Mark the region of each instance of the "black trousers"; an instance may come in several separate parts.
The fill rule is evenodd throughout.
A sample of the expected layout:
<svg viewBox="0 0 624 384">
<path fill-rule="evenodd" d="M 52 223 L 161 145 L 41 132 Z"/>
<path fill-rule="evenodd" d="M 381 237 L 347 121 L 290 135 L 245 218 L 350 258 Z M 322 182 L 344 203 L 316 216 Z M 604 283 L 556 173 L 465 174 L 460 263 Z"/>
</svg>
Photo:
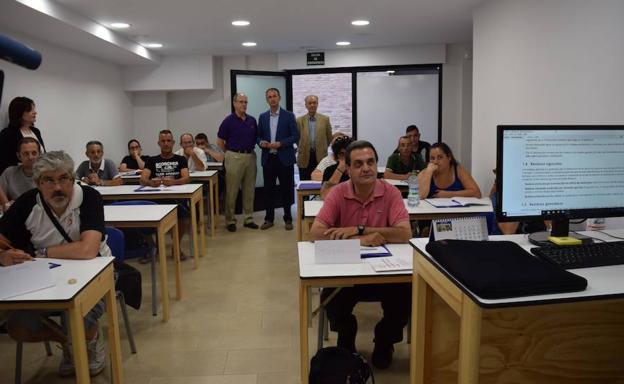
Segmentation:
<svg viewBox="0 0 624 384">
<path fill-rule="evenodd" d="M 266 206 L 265 222 L 274 222 L 274 197 L 278 192 L 281 197 L 282 204 L 284 211 L 284 222 L 292 222 L 291 206 L 293 202 L 294 186 L 294 170 L 293 166 L 284 166 L 276 154 L 269 154 L 267 161 L 263 168 L 264 185 Z M 278 187 L 275 180 L 279 180 L 279 185 Z"/>
<path fill-rule="evenodd" d="M 383 318 L 376 324 L 374 342 L 380 345 L 390 345 L 403 340 L 403 328 L 407 325 L 411 311 L 411 283 L 402 283 L 400 284 L 387 284 L 357 285 L 353 287 L 344 287 L 326 306 L 327 315 L 331 330 L 338 332 L 338 346 L 355 351 L 355 341 L 357 330 L 357 319 L 352 313 L 354 306 L 361 301 L 380 301 L 383 311 Z M 323 300 L 333 292 L 335 288 L 323 289 L 321 299 Z"/>
<path fill-rule="evenodd" d="M 318 164 L 315 151 L 310 151 L 309 162 L 308 167 L 304 168 L 299 167 L 299 170 L 300 180 L 311 180 L 311 173 L 314 171 Z"/>
</svg>

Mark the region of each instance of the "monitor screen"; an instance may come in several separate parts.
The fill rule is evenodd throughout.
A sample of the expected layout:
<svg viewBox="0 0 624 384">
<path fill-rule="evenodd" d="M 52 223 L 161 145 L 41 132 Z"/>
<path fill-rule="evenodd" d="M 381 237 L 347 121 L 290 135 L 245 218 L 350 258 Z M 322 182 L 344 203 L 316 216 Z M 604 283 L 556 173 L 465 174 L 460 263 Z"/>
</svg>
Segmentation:
<svg viewBox="0 0 624 384">
<path fill-rule="evenodd" d="M 518 221 L 527 219 L 562 220 L 583 218 L 624 216 L 624 126 L 597 126 L 498 126 L 497 139 L 497 169 L 496 174 L 497 202 L 496 213 L 498 221 Z"/>
</svg>

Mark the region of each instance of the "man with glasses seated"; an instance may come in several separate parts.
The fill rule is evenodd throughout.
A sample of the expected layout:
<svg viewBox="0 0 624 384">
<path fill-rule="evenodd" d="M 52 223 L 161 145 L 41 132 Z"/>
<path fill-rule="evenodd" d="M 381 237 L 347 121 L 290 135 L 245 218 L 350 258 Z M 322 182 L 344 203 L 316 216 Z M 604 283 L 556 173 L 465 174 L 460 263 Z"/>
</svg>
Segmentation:
<svg viewBox="0 0 624 384">
<path fill-rule="evenodd" d="M 87 186 L 80 186 L 75 183 L 74 162 L 64 151 L 51 151 L 42 155 L 33 165 L 33 178 L 37 187 L 21 195 L 0 219 L 0 265 L 7 266 L 29 261 L 34 257 L 83 260 L 91 259 L 97 256 L 112 256 L 105 240 L 104 211 L 100 193 Z M 71 348 L 65 324 L 59 325 L 49 318 L 51 314 L 45 311 L 29 310 L 11 311 L 8 320 L 8 332 L 14 339 L 27 342 L 35 342 L 49 340 L 63 344 L 63 358 L 58 372 L 63 376 L 71 376 L 74 372 L 74 363 L 70 353 Z M 98 330 L 98 321 L 104 310 L 104 304 L 101 300 L 87 314 L 84 319 L 90 375 L 98 375 L 105 367 L 106 354 L 104 342 Z"/>
</svg>

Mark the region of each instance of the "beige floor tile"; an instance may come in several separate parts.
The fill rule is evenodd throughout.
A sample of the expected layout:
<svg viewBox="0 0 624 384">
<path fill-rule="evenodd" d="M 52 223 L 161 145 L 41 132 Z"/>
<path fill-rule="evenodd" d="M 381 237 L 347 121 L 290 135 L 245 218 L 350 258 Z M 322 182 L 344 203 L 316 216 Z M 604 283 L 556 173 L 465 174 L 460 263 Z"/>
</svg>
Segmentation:
<svg viewBox="0 0 624 384">
<path fill-rule="evenodd" d="M 257 384 L 277 384 L 275 383 L 284 384 L 299 384 L 299 372 L 287 371 L 285 372 L 275 372 L 259 373 L 258 376 Z"/>
<path fill-rule="evenodd" d="M 250 375 L 227 375 L 209 376 L 187 377 L 171 377 L 163 378 L 155 377 L 150 380 L 149 384 L 257 384 L 257 377 L 254 373 Z"/>
<path fill-rule="evenodd" d="M 298 373 L 299 360 L 299 356 L 293 352 L 290 348 L 284 348 L 280 349 L 257 349 L 229 351 L 228 353 L 225 371 L 224 374 L 264 373 L 262 372 L 283 372 L 286 370 L 293 370 Z"/>
</svg>

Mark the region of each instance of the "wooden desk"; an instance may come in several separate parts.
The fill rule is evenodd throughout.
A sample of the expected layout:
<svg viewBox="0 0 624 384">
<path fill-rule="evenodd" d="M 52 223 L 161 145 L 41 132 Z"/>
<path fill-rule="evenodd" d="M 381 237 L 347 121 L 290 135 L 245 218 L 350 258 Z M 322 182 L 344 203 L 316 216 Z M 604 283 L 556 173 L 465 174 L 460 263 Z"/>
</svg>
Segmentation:
<svg viewBox="0 0 624 384">
<path fill-rule="evenodd" d="M 223 164 L 222 162 L 208 162 L 206 171 L 215 170 L 219 171 L 224 169 Z"/>
<path fill-rule="evenodd" d="M 187 184 L 172 186 L 160 191 L 144 192 L 135 192 L 138 186 L 132 185 L 111 186 L 103 187 L 94 187 L 102 196 L 105 201 L 122 200 L 151 200 L 174 199 L 185 199 L 190 201 L 191 221 L 191 232 L 193 248 L 194 262 L 194 268 L 198 269 L 199 256 L 204 254 L 206 246 L 205 243 L 205 223 L 203 214 L 197 215 L 197 205 L 199 208 L 199 212 L 204 212 L 202 184 Z M 198 225 L 199 227 L 201 242 L 201 251 L 198 246 Z"/>
<path fill-rule="evenodd" d="M 414 253 L 413 300 L 412 310 L 411 383 L 452 383 L 471 384 L 480 382 L 547 383 L 615 383 L 624 380 L 624 365 L 621 360 L 624 353 L 624 265 L 594 268 L 576 269 L 571 271 L 589 280 L 587 291 L 490 300 L 476 296 L 439 265 L 425 250 L 427 239 L 413 239 Z M 527 249 L 531 247 L 525 235 L 491 236 L 490 240 L 512 240 Z M 590 235 L 609 240 L 608 236 L 589 231 Z M 618 231 L 618 236 L 624 236 L 624 231 Z"/>
<path fill-rule="evenodd" d="M 110 352 L 113 382 L 122 383 L 121 351 L 113 268 L 113 257 L 97 257 L 90 260 L 72 260 L 50 259 L 50 261 L 62 265 L 52 270 L 56 286 L 2 300 L 0 300 L 0 310 L 27 310 L 32 309 L 50 311 L 68 311 L 70 335 L 72 340 L 85 340 L 84 317 L 93 307 L 99 301 L 104 297 L 107 314 L 108 332 L 108 347 Z M 87 350 L 85 342 L 73 342 L 72 344 L 76 375 L 76 382 L 81 384 L 90 382 Z M 68 284 L 68 279 L 76 279 L 76 284 Z"/>
<path fill-rule="evenodd" d="M 211 237 L 214 238 L 216 226 L 218 224 L 219 210 L 219 185 L 218 170 L 209 170 L 207 171 L 195 172 L 189 173 L 193 182 L 201 182 L 203 183 L 208 182 L 209 188 L 208 196 L 206 196 L 206 203 L 210 211 Z"/>
<path fill-rule="evenodd" d="M 382 273 L 376 273 L 366 261 L 359 264 L 316 264 L 314 260 L 314 243 L 308 242 L 298 242 L 299 271 L 300 282 L 299 293 L 300 323 L 300 350 L 301 384 L 308 384 L 309 361 L 308 326 L 309 290 L 313 287 L 329 287 L 349 285 L 366 284 L 407 283 L 411 281 L 412 271 L 401 271 Z M 389 244 L 388 248 L 393 255 L 409 261 L 412 256 L 412 248 L 407 244 Z"/>
<path fill-rule="evenodd" d="M 481 201 L 484 205 L 461 207 L 437 208 L 422 199 L 417 207 L 409 207 L 407 204 L 407 198 L 403 200 L 411 220 L 427 220 L 451 218 L 488 213 L 493 211 L 491 200 L 487 198 L 482 198 Z M 315 219 L 323 205 L 323 201 L 320 200 L 304 201 L 304 215 L 303 220 L 299 225 L 302 230 L 302 236 L 305 240 Z"/>
<path fill-rule="evenodd" d="M 214 238 L 216 226 L 218 224 L 219 208 L 219 199 L 218 184 L 219 186 L 218 170 L 209 170 L 205 171 L 190 172 L 191 181 L 194 182 L 208 183 L 209 187 L 209 192 L 206 198 L 206 207 L 210 208 L 211 237 Z M 123 184 L 134 185 L 138 185 L 140 180 L 140 175 L 132 174 L 125 175 L 122 175 Z M 208 163 L 211 164 L 223 164 L 221 163 Z"/>
<path fill-rule="evenodd" d="M 161 295 L 161 301 L 163 309 L 163 322 L 168 321 L 170 315 L 169 306 L 169 299 L 166 249 L 165 240 L 165 233 L 170 232 L 172 237 L 174 262 L 176 285 L 176 299 L 180 300 L 182 296 L 182 290 L 180 274 L 180 246 L 178 232 L 177 205 L 173 204 L 166 205 L 110 205 L 104 206 L 104 215 L 106 224 L 112 226 L 119 228 L 152 228 L 156 229 L 158 246 L 160 267 Z M 153 305 L 153 313 L 156 314 L 156 307 Z M 155 287 L 155 281 L 152 281 L 153 288 Z M 153 296 L 153 304 L 156 298 Z M 155 292 L 154 288 L 151 292 Z"/>
<path fill-rule="evenodd" d="M 303 237 L 303 228 L 302 228 L 304 213 L 304 197 L 309 196 L 320 195 L 320 190 L 321 182 L 317 182 L 310 180 L 302 180 L 297 186 L 296 190 L 297 204 L 297 219 L 296 223 L 297 227 L 296 229 L 297 233 L 297 240 L 301 241 Z M 308 184 L 310 183 L 318 183 L 318 188 L 314 188 L 310 189 L 309 188 L 303 189 L 301 187 L 302 184 Z"/>
</svg>

